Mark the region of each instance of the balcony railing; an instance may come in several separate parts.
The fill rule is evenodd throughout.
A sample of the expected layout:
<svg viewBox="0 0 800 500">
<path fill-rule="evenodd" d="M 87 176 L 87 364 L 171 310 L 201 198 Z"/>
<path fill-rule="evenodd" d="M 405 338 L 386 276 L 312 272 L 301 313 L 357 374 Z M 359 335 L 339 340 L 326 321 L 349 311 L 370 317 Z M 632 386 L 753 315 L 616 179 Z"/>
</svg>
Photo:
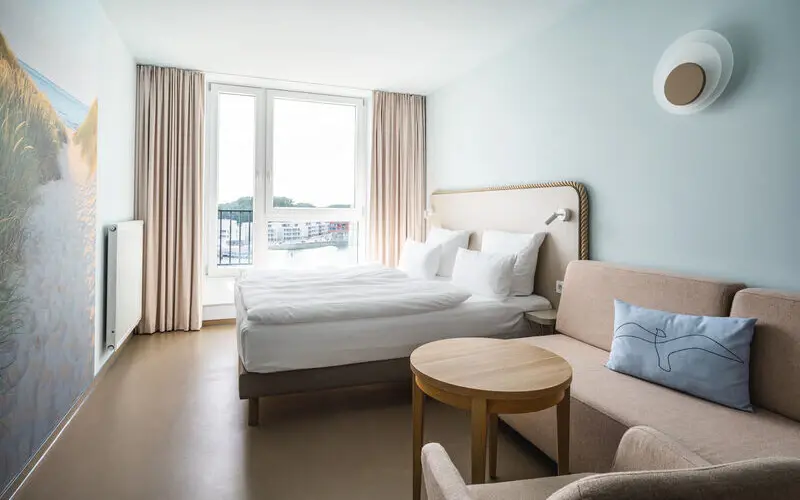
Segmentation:
<svg viewBox="0 0 800 500">
<path fill-rule="evenodd" d="M 223 209 L 218 209 L 218 239 L 217 266 L 237 266 L 252 265 L 253 261 L 252 243 L 253 237 L 253 210 Z"/>
</svg>

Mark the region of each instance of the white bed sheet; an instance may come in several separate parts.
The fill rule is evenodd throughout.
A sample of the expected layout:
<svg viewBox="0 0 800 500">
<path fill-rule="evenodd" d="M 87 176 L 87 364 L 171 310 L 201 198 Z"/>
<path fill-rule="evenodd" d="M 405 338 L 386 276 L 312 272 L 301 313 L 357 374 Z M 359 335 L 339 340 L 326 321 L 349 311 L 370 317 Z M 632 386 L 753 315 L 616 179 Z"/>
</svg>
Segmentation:
<svg viewBox="0 0 800 500">
<path fill-rule="evenodd" d="M 406 357 L 418 346 L 435 340 L 458 337 L 492 337 L 507 338 L 530 335 L 530 326 L 524 318 L 524 312 L 549 309 L 551 305 L 545 297 L 533 295 L 525 297 L 510 297 L 503 300 L 474 296 L 454 308 L 414 315 L 286 325 L 262 325 L 249 322 L 237 296 L 237 323 L 239 355 L 246 370 L 255 373 L 264 373 L 344 365 L 348 364 Z"/>
<path fill-rule="evenodd" d="M 471 295 L 468 291 L 450 284 L 422 279 L 412 279 L 402 271 L 384 266 L 367 264 L 333 269 L 308 270 L 296 272 L 278 271 L 253 271 L 237 280 L 236 288 L 250 322 L 273 325 L 284 324 L 330 322 L 364 318 L 389 317 L 419 314 L 452 308 L 467 300 Z"/>
</svg>

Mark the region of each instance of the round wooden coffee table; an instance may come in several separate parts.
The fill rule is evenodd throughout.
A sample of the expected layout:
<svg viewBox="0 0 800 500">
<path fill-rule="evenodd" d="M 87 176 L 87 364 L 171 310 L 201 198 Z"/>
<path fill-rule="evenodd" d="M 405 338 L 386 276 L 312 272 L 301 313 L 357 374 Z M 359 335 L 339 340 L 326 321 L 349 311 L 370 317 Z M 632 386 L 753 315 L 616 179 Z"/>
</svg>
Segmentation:
<svg viewBox="0 0 800 500">
<path fill-rule="evenodd" d="M 474 485 L 485 481 L 487 443 L 489 451 L 489 475 L 496 478 L 497 436 L 498 414 L 524 413 L 535 412 L 557 405 L 558 474 L 568 474 L 569 454 L 570 385 L 572 377 L 572 369 L 568 362 L 554 353 L 522 342 L 483 338 L 459 338 L 437 341 L 421 346 L 411 354 L 410 363 L 414 376 L 412 405 L 413 409 L 413 477 L 414 499 L 419 499 L 421 491 L 421 450 L 423 442 L 423 411 L 425 394 L 443 403 L 471 412 L 471 480 Z"/>
</svg>

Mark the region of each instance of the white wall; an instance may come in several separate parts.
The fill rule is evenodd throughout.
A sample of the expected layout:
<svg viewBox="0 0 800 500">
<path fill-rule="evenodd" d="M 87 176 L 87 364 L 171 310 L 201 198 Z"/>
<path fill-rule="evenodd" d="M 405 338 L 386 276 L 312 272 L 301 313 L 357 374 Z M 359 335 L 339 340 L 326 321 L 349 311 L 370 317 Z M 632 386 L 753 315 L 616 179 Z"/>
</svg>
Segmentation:
<svg viewBox="0 0 800 500">
<path fill-rule="evenodd" d="M 795 219 L 800 212 L 800 66 L 798 62 L 800 2 L 793 0 L 684 0 L 664 1 L 619 0 L 586 2 L 554 26 L 428 97 L 428 189 L 459 188 L 570 179 L 585 182 L 591 194 L 591 258 L 741 280 L 751 285 L 800 289 L 800 226 Z M 733 78 L 725 95 L 707 110 L 692 116 L 672 116 L 657 106 L 652 94 L 652 73 L 663 51 L 679 36 L 698 28 L 714 29 L 725 35 L 732 44 L 736 60 Z"/>
<path fill-rule="evenodd" d="M 100 68 L 98 96 L 99 108 L 97 195 L 96 216 L 97 226 L 96 323 L 95 346 L 95 374 L 110 357 L 111 351 L 105 349 L 105 243 L 107 235 L 107 226 L 116 222 L 132 220 L 134 213 L 134 157 L 135 133 L 136 65 L 131 55 L 107 17 L 103 13 L 100 32 L 101 36 Z"/>
</svg>

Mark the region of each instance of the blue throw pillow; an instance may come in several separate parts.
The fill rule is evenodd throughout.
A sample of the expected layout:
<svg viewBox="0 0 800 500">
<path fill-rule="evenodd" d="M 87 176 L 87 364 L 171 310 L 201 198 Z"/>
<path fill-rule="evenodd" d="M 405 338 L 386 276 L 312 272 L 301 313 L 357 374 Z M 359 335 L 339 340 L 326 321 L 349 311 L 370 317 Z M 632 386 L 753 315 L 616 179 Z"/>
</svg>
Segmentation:
<svg viewBox="0 0 800 500">
<path fill-rule="evenodd" d="M 643 308 L 615 300 L 615 316 L 614 335 L 609 360 L 606 366 L 612 370 L 634 376 L 740 410 L 752 411 L 749 392 L 749 371 L 750 349 L 756 319 L 683 315 Z"/>
</svg>

